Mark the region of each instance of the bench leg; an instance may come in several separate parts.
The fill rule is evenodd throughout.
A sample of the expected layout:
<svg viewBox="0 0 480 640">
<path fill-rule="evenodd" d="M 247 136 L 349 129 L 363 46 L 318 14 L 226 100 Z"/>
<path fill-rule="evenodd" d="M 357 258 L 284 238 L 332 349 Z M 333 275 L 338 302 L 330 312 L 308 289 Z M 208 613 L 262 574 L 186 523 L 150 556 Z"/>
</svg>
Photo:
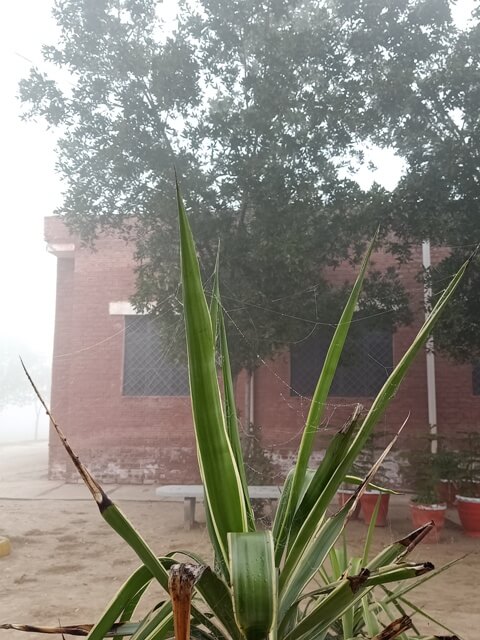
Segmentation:
<svg viewBox="0 0 480 640">
<path fill-rule="evenodd" d="M 195 519 L 195 515 L 196 497 L 184 497 L 184 528 L 187 532 L 193 527 Z"/>
</svg>

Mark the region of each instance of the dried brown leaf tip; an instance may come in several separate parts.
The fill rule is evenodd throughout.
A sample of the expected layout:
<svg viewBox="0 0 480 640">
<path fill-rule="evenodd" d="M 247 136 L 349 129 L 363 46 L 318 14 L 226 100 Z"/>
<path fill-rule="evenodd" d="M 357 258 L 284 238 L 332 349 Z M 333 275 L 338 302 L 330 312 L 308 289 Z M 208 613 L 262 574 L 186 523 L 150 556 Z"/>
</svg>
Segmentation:
<svg viewBox="0 0 480 640">
<path fill-rule="evenodd" d="M 391 623 L 381 632 L 372 638 L 372 640 L 392 640 L 408 630 L 412 627 L 412 622 L 410 616 L 405 615 L 395 620 Z"/>
<path fill-rule="evenodd" d="M 367 580 L 370 575 L 370 571 L 365 568 L 360 571 L 359 575 L 351 576 L 347 576 L 347 580 L 349 581 L 352 593 L 356 593 L 362 586 Z"/>
<path fill-rule="evenodd" d="M 174 617 L 175 640 L 189 640 L 190 636 L 190 612 L 194 586 L 206 567 L 200 565 L 186 564 L 174 564 L 170 569 L 168 586 L 171 598 Z"/>
<path fill-rule="evenodd" d="M 0 625 L 0 629 L 5 629 L 21 631 L 33 633 L 64 635 L 64 634 L 76 636 L 87 636 L 94 625 L 92 624 L 83 624 L 63 626 L 54 627 L 50 627 L 22 624 L 10 624 L 8 623 Z"/>
<path fill-rule="evenodd" d="M 409 534 L 404 538 L 397 541 L 397 543 L 405 547 L 405 551 L 402 555 L 402 557 L 410 553 L 428 534 L 435 526 L 432 520 L 426 524 L 415 530 Z"/>
</svg>

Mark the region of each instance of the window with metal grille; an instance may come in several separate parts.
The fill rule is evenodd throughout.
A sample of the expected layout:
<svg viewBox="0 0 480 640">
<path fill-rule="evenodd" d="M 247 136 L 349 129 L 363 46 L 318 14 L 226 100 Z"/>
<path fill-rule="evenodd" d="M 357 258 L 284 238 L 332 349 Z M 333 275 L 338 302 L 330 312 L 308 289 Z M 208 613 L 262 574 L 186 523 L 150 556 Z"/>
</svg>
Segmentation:
<svg viewBox="0 0 480 640">
<path fill-rule="evenodd" d="M 155 322 L 149 316 L 125 316 L 125 343 L 123 389 L 123 395 L 130 396 L 184 396 L 189 394 L 188 375 L 187 367 L 176 362 L 169 348 L 162 344 Z"/>
<path fill-rule="evenodd" d="M 480 395 L 480 361 L 475 361 L 472 366 L 472 391 L 473 395 Z"/>
<path fill-rule="evenodd" d="M 347 397 L 374 397 L 382 387 L 393 367 L 393 357 L 392 334 L 390 330 L 373 330 L 352 334 L 348 339 L 333 381 L 330 392 L 330 396 Z M 291 384 L 291 395 L 299 395 L 312 396 L 334 331 L 322 327 L 302 343 L 292 345 L 290 350 Z"/>
</svg>

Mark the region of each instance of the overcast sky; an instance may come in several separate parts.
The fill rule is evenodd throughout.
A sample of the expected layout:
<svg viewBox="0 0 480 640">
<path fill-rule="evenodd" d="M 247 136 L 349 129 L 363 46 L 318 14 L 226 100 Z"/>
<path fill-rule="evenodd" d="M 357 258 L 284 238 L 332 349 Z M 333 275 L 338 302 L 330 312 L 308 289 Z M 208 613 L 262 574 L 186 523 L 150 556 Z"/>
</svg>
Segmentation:
<svg viewBox="0 0 480 640">
<path fill-rule="evenodd" d="M 54 170 L 54 135 L 45 129 L 44 123 L 26 123 L 19 120 L 20 107 L 17 97 L 19 80 L 27 75 L 32 62 L 41 66 L 41 44 L 55 42 L 56 26 L 50 15 L 53 0 L 11 0 L 2 2 L 0 32 L 0 51 L 2 66 L 2 94 L 0 102 L 0 152 L 2 195 L 2 232 L 0 238 L 0 264 L 1 274 L 0 287 L 3 305 L 0 323 L 1 335 L 21 340 L 45 353 L 51 353 L 53 333 L 56 258 L 47 254 L 43 237 L 43 218 L 51 213 L 61 201 L 61 184 Z M 459 22 L 465 23 L 475 4 L 475 0 L 460 0 L 457 5 L 456 12 Z M 381 182 L 388 182 L 386 175 Z"/>
</svg>

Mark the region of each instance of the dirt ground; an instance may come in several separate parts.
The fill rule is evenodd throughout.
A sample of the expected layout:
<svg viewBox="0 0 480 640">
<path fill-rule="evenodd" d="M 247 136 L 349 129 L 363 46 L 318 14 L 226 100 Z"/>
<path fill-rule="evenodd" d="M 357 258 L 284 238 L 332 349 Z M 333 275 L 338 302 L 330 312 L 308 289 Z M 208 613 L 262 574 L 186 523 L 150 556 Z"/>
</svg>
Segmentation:
<svg viewBox="0 0 480 640">
<path fill-rule="evenodd" d="M 133 553 L 101 518 L 94 503 L 83 501 L 26 501 L 1 500 L 0 505 L 0 533 L 8 534 L 13 548 L 11 555 L 0 559 L 0 622 L 17 622 L 49 625 L 93 622 L 126 578 L 139 564 Z M 480 627 L 480 540 L 467 539 L 456 528 L 450 527 L 445 532 L 441 544 L 422 544 L 413 555 L 412 560 L 432 561 L 437 567 L 464 554 L 469 554 L 466 559 L 424 586 L 412 598 L 416 604 L 442 620 L 467 640 L 477 640 Z M 139 502 L 126 502 L 119 505 L 159 555 L 175 549 L 192 549 L 209 559 L 208 540 L 203 524 L 188 533 L 182 529 L 183 505 L 179 503 Z M 408 520 L 399 520 L 389 527 L 377 530 L 375 546 L 380 547 L 403 535 L 411 528 Z M 351 522 L 348 528 L 348 539 L 354 552 L 359 553 L 367 529 L 361 522 Z M 27 639 L 39 636 L 10 631 L 0 631 L 0 639 L 14 637 Z M 161 599 L 160 590 L 149 595 L 151 603 Z M 442 632 L 429 626 L 424 630 Z"/>
</svg>

